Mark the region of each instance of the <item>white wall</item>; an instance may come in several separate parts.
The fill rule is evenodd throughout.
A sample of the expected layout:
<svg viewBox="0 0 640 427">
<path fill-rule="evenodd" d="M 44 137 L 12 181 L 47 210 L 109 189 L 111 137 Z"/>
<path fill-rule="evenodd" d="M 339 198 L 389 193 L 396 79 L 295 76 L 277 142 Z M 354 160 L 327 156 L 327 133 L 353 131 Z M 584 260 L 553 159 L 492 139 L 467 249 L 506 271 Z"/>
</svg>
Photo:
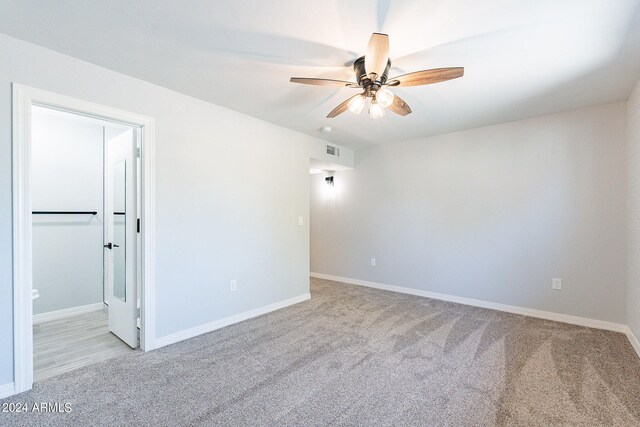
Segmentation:
<svg viewBox="0 0 640 427">
<path fill-rule="evenodd" d="M 103 295 L 103 126 L 101 122 L 41 108 L 35 106 L 32 119 L 32 210 L 75 211 L 97 211 L 98 215 L 33 215 L 33 287 L 39 291 L 41 297 L 33 303 L 34 314 L 42 313 L 102 302 Z"/>
<path fill-rule="evenodd" d="M 312 176 L 311 269 L 315 272 L 621 323 L 625 323 L 625 206 L 626 172 L 625 163 L 625 103 L 612 104 L 390 145 L 357 153 L 355 170 L 336 173 L 334 195 L 328 194 L 323 176 Z M 551 282 L 554 277 L 563 278 L 563 291 L 552 291 Z M 370 258 L 377 258 L 377 267 L 370 267 Z"/>
<path fill-rule="evenodd" d="M 640 81 L 633 91 L 628 101 L 627 110 L 627 138 L 628 144 L 627 148 L 628 170 L 628 194 L 627 224 L 628 230 L 627 269 L 627 323 L 636 338 L 640 339 Z"/>
<path fill-rule="evenodd" d="M 309 266 L 309 189 L 308 172 L 310 155 L 323 160 L 324 141 L 314 138 L 81 61 L 4 35 L 0 35 L 0 58 L 11 58 L 0 62 L 0 343 L 0 384 L 11 382 L 13 377 L 12 343 L 11 178 L 11 81 L 153 117 L 156 121 L 156 332 L 159 337 L 307 293 Z M 353 152 L 342 147 L 342 162 L 348 163 L 353 160 Z M 238 290 L 230 294 L 228 282 L 237 278 Z M 298 215 L 305 217 L 305 226 L 298 226 Z"/>
</svg>

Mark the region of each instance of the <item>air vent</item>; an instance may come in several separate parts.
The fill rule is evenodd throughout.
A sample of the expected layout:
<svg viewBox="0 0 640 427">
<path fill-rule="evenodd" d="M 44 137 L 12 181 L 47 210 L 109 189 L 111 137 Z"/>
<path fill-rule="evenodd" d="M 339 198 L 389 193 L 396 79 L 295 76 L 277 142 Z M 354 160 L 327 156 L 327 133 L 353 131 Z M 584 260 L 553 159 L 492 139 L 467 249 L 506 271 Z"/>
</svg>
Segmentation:
<svg viewBox="0 0 640 427">
<path fill-rule="evenodd" d="M 338 147 L 330 146 L 332 145 L 327 145 L 326 148 L 326 153 L 330 155 L 339 157 L 340 155 L 340 150 Z"/>
</svg>

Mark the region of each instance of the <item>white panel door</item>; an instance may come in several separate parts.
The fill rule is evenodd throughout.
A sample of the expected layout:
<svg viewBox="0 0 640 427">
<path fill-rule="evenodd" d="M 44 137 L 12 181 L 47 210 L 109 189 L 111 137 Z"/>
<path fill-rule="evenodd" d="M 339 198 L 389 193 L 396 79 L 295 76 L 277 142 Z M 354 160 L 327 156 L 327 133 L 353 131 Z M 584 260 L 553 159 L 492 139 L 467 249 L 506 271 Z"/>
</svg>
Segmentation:
<svg viewBox="0 0 640 427">
<path fill-rule="evenodd" d="M 105 169 L 105 204 L 104 269 L 108 308 L 109 330 L 133 348 L 138 347 L 137 318 L 137 212 L 137 194 L 136 129 L 131 129 L 107 142 Z"/>
</svg>

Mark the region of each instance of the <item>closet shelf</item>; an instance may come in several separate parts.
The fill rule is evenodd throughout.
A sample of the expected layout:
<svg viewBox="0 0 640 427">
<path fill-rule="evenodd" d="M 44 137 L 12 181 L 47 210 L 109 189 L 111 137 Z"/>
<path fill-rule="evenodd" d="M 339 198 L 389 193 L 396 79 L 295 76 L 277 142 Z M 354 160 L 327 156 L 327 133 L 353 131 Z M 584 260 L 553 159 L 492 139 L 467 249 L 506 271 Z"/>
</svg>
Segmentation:
<svg viewBox="0 0 640 427">
<path fill-rule="evenodd" d="M 96 215 L 98 211 L 32 211 L 32 214 L 61 214 L 66 215 L 81 214 L 85 214 Z"/>
</svg>

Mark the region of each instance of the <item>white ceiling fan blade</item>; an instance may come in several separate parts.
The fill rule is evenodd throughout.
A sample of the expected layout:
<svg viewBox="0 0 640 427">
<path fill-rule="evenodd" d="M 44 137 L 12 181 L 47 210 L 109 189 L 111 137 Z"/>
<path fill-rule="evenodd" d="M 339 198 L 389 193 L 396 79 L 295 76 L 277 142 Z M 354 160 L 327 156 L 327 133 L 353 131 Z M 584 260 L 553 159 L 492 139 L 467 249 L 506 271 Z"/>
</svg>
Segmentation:
<svg viewBox="0 0 640 427">
<path fill-rule="evenodd" d="M 389 40 L 388 35 L 379 33 L 373 33 L 368 44 L 365 57 L 365 68 L 367 75 L 375 74 L 376 78 L 382 76 L 387 65 L 389 56 Z"/>
</svg>

